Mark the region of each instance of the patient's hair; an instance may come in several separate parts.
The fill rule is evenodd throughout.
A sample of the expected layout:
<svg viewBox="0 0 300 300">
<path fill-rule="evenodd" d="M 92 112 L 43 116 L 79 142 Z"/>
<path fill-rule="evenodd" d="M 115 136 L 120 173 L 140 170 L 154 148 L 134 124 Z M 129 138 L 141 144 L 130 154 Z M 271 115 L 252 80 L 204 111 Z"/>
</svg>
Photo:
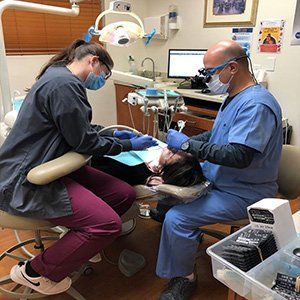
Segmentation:
<svg viewBox="0 0 300 300">
<path fill-rule="evenodd" d="M 164 165 L 160 174 L 159 175 L 163 178 L 164 183 L 169 184 L 180 186 L 190 186 L 199 183 L 204 182 L 205 178 L 202 172 L 202 169 L 198 160 L 194 156 L 190 155 L 186 155 L 180 159 L 175 162 L 168 164 Z"/>
<path fill-rule="evenodd" d="M 80 60 L 86 56 L 91 55 L 98 56 L 99 60 L 103 63 L 107 65 L 112 70 L 114 63 L 111 57 L 104 47 L 99 44 L 93 43 L 88 43 L 81 39 L 77 39 L 71 44 L 60 52 L 51 58 L 47 64 L 42 68 L 40 72 L 36 78 L 38 80 L 46 71 L 50 67 L 56 65 L 67 65 L 71 63 L 75 59 Z"/>
</svg>

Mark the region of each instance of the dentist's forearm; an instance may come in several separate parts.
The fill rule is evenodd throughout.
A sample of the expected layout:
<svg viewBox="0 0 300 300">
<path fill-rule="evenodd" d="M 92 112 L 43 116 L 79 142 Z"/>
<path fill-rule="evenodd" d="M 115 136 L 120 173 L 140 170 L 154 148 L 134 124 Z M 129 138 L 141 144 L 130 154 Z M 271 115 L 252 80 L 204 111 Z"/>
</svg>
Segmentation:
<svg viewBox="0 0 300 300">
<path fill-rule="evenodd" d="M 200 159 L 207 160 L 212 163 L 229 167 L 236 168 L 244 168 L 248 167 L 251 163 L 254 155 L 257 151 L 254 149 L 241 144 L 232 144 L 222 145 L 212 144 L 205 142 L 191 140 L 189 141 L 190 145 L 188 151 L 195 156 Z"/>
</svg>

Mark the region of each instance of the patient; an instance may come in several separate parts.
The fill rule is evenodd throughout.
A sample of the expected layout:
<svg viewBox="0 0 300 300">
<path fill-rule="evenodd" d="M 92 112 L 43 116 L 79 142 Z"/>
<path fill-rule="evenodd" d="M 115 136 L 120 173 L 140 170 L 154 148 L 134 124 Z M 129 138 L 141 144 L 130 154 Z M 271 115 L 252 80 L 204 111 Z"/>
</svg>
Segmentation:
<svg viewBox="0 0 300 300">
<path fill-rule="evenodd" d="M 93 156 L 92 161 L 92 166 L 102 171 L 120 179 L 132 185 L 142 184 L 146 184 L 150 186 L 157 185 L 162 183 L 175 185 L 178 186 L 190 186 L 205 181 L 200 164 L 197 159 L 190 154 L 182 151 L 178 151 L 174 152 L 166 147 L 164 148 L 154 147 L 150 150 L 153 155 L 153 160 L 147 163 L 143 163 L 135 166 L 128 166 L 109 157 L 99 157 Z"/>
<path fill-rule="evenodd" d="M 158 147 L 150 147 L 147 151 L 151 151 L 151 159 L 148 163 L 144 163 L 134 166 L 129 166 L 118 161 L 110 157 L 99 157 L 93 156 L 92 161 L 92 167 L 99 169 L 132 185 L 142 184 L 146 184 L 150 186 L 158 185 L 162 183 L 175 185 L 178 186 L 190 186 L 205 181 L 199 161 L 195 157 L 188 153 L 181 151 L 172 151 L 166 147 L 164 148 Z M 156 208 L 150 208 L 150 217 L 158 222 L 162 223 L 168 210 L 177 202 L 169 198 L 158 202 Z"/>
</svg>

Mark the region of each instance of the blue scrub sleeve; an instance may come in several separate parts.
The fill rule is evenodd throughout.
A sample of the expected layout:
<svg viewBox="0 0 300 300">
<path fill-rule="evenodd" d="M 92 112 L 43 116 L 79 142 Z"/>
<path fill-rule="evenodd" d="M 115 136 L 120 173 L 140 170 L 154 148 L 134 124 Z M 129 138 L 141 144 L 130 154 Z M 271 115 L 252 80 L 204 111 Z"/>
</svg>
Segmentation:
<svg viewBox="0 0 300 300">
<path fill-rule="evenodd" d="M 236 143 L 244 145 L 254 149 L 262 153 L 267 145 L 271 137 L 274 133 L 276 129 L 277 124 L 275 115 L 271 109 L 267 106 L 262 104 L 254 104 L 241 109 L 238 114 L 229 132 L 228 139 L 228 143 Z"/>
<path fill-rule="evenodd" d="M 48 107 L 51 116 L 58 130 L 63 136 L 72 149 L 80 153 L 92 155 L 102 155 L 106 154 L 115 155 L 123 151 L 129 150 L 131 146 L 129 141 L 124 141 L 114 138 L 101 136 L 93 127 L 90 123 L 91 108 L 86 98 L 85 90 L 78 83 L 69 82 L 53 90 L 48 97 L 49 100 Z"/>
</svg>

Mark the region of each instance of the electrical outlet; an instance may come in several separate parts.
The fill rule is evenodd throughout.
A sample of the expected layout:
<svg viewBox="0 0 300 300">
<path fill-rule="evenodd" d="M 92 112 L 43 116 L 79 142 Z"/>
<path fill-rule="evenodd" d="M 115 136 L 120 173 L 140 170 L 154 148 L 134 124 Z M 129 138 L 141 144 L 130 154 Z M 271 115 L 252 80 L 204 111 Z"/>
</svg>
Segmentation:
<svg viewBox="0 0 300 300">
<path fill-rule="evenodd" d="M 266 71 L 271 71 L 272 73 L 275 69 L 276 58 L 274 57 L 267 57 L 266 64 L 265 62 L 265 67 Z"/>
<path fill-rule="evenodd" d="M 114 1 L 110 2 L 109 10 L 110 9 L 114 11 L 121 12 L 131 12 L 131 4 L 127 2 L 121 1 Z"/>
</svg>

